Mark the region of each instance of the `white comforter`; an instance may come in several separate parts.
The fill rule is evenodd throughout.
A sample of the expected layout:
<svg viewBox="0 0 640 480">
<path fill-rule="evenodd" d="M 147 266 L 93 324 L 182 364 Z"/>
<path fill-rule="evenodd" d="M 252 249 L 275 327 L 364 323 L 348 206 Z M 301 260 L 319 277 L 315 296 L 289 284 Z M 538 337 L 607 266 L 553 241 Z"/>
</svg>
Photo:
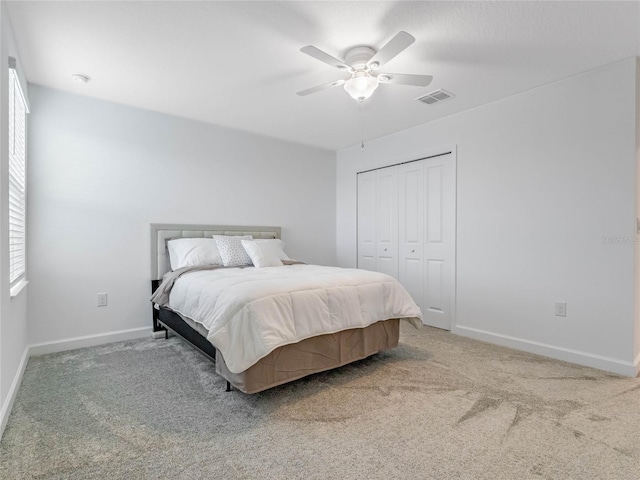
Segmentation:
<svg viewBox="0 0 640 480">
<path fill-rule="evenodd" d="M 354 328 L 365 327 L 378 321 L 394 318 L 405 318 L 417 327 L 421 325 L 421 312 L 406 290 L 393 278 L 384 274 L 362 270 L 310 265 L 293 265 L 281 267 L 205 270 L 186 274 L 176 280 L 169 297 L 169 307 L 201 324 L 209 331 L 208 340 L 221 352 L 230 371 L 234 373 L 242 372 L 275 349 L 314 336 Z"/>
</svg>

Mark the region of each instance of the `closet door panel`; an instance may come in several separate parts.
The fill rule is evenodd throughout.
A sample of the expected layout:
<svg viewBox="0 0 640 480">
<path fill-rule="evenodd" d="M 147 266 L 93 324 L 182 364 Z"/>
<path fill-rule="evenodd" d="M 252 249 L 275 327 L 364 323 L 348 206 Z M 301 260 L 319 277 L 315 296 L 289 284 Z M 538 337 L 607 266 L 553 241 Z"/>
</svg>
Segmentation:
<svg viewBox="0 0 640 480">
<path fill-rule="evenodd" d="M 398 166 L 394 166 L 377 170 L 376 181 L 376 218 L 377 256 L 376 261 L 377 271 L 388 274 L 398 279 Z"/>
<path fill-rule="evenodd" d="M 434 166 L 428 168 L 426 174 L 426 180 L 428 196 L 427 207 L 427 231 L 426 233 L 427 241 L 434 247 L 442 245 L 442 209 L 443 205 L 442 196 L 442 165 Z"/>
<path fill-rule="evenodd" d="M 426 263 L 426 287 L 428 294 L 428 307 L 427 309 L 431 314 L 436 313 L 440 314 L 444 312 L 443 285 L 444 276 L 443 275 L 443 261 L 440 260 L 428 259 Z"/>
<path fill-rule="evenodd" d="M 451 324 L 455 266 L 455 174 L 453 161 L 446 157 L 429 160 L 425 160 L 424 168 L 425 196 L 425 227 L 424 252 L 425 278 L 423 320 L 425 324 L 450 330 Z"/>
<path fill-rule="evenodd" d="M 369 270 L 376 271 L 376 175 L 376 171 L 358 174 L 357 197 L 357 230 L 358 268 Z"/>
<path fill-rule="evenodd" d="M 410 294 L 419 307 L 423 310 L 424 278 L 423 245 L 424 229 L 424 185 L 423 161 L 401 165 L 399 171 L 399 280 Z"/>
</svg>

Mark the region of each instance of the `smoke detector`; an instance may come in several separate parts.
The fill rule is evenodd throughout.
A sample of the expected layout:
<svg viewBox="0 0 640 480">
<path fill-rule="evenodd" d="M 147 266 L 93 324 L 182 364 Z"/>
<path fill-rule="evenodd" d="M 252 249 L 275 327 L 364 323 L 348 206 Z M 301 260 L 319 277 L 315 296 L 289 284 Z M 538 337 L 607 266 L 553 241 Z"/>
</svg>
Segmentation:
<svg viewBox="0 0 640 480">
<path fill-rule="evenodd" d="M 88 75 L 80 73 L 73 73 L 71 74 L 72 80 L 76 83 L 87 83 L 90 81 L 90 77 Z"/>
</svg>

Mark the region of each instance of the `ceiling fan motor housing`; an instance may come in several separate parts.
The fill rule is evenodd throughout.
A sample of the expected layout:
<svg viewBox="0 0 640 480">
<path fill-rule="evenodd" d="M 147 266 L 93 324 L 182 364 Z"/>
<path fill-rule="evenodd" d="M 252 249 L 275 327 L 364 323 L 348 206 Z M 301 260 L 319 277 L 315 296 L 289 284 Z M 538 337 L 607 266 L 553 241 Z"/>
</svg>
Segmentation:
<svg viewBox="0 0 640 480">
<path fill-rule="evenodd" d="M 365 69 L 369 60 L 376 54 L 375 50 L 370 47 L 366 46 L 356 46 L 346 51 L 344 60 L 346 64 L 351 66 L 354 70 L 360 70 Z"/>
</svg>

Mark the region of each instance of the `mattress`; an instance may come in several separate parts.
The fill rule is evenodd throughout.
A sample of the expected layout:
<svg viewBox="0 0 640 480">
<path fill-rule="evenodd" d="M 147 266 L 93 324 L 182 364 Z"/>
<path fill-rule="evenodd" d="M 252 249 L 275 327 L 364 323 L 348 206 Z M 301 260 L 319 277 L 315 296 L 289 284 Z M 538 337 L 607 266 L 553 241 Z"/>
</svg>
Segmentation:
<svg viewBox="0 0 640 480">
<path fill-rule="evenodd" d="M 201 324 L 193 327 L 221 352 L 229 372 L 241 373 L 278 348 L 320 335 L 331 334 L 356 328 L 363 328 L 383 320 L 400 318 L 408 321 L 417 327 L 421 325 L 421 312 L 404 288 L 392 277 L 377 272 L 310 265 L 291 265 L 286 267 L 207 269 L 177 273 L 170 289 L 160 286 L 158 290 L 165 293 L 166 302 L 155 295 L 155 302 Z"/>
</svg>

